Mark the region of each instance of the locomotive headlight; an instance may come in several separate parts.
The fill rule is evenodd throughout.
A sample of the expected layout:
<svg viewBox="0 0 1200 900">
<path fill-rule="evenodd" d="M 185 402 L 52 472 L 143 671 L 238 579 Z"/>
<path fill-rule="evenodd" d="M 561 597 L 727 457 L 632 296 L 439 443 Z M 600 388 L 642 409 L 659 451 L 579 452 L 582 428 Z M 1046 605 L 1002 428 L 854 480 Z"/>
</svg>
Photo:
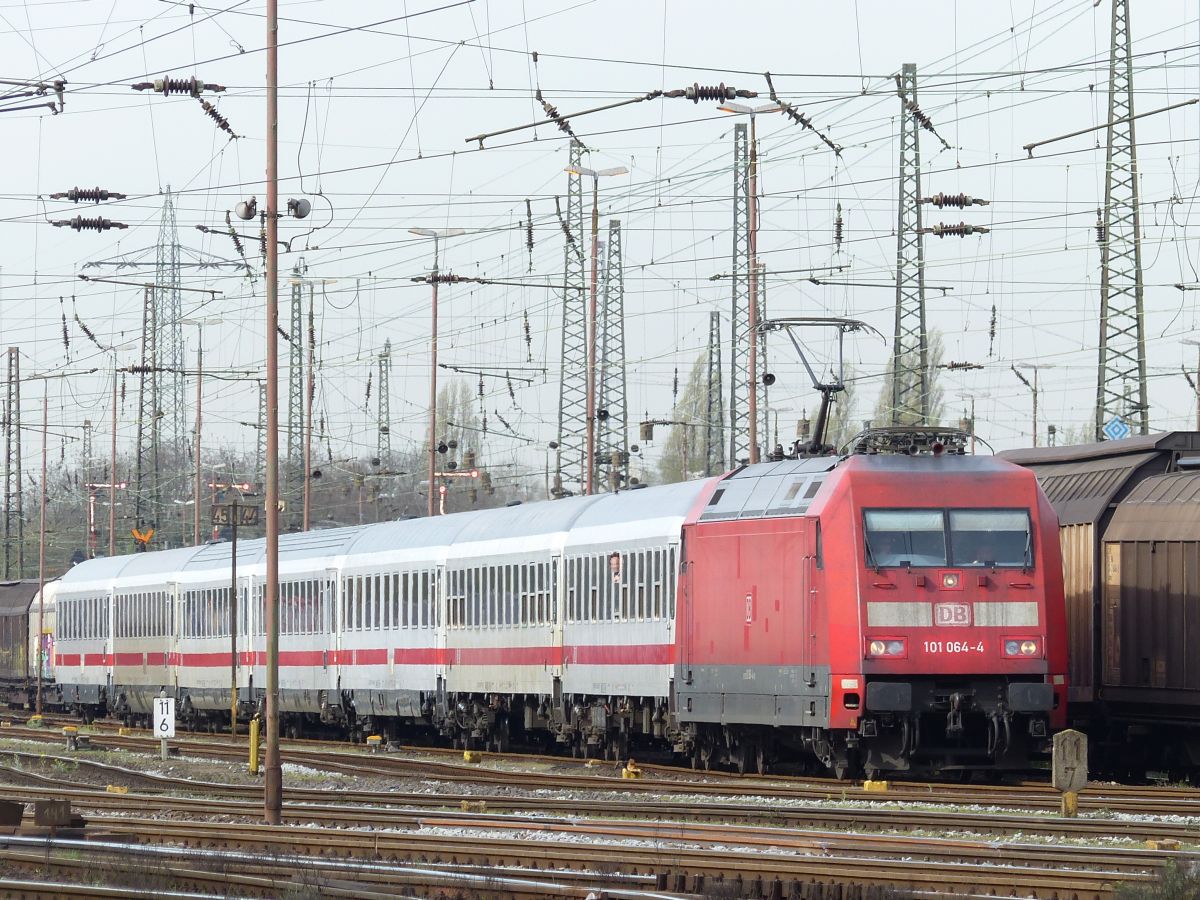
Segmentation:
<svg viewBox="0 0 1200 900">
<path fill-rule="evenodd" d="M 1038 640 L 1029 638 L 1005 638 L 1003 644 L 1003 648 L 1005 657 L 1030 658 L 1040 656 L 1041 646 Z"/>
<path fill-rule="evenodd" d="M 906 640 L 902 638 L 886 638 L 884 639 L 871 639 L 867 645 L 867 658 L 903 658 L 906 654 Z"/>
</svg>

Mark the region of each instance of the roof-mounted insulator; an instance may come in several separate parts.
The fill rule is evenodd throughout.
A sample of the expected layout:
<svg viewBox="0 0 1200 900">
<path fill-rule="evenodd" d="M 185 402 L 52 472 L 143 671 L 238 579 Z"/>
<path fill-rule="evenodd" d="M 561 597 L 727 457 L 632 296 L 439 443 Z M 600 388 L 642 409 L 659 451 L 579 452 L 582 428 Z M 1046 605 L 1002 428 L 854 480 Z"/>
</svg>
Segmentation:
<svg viewBox="0 0 1200 900">
<path fill-rule="evenodd" d="M 929 228 L 918 229 L 919 233 L 932 234 L 938 237 L 953 236 L 965 237 L 976 234 L 986 234 L 990 232 L 989 228 L 965 223 L 951 224 L 940 223 Z"/>
<path fill-rule="evenodd" d="M 205 91 L 217 93 L 226 91 L 225 86 L 205 82 L 194 77 L 184 78 L 170 78 L 165 76 L 155 79 L 151 82 L 142 82 L 131 85 L 132 89 L 140 91 L 149 90 L 168 96 L 174 94 L 187 94 L 193 97 L 198 97 Z"/>
<path fill-rule="evenodd" d="M 101 217 L 91 218 L 76 216 L 75 218 L 66 220 L 55 220 L 49 223 L 56 227 L 69 227 L 77 231 L 105 231 L 111 229 L 126 229 L 128 225 Z"/>
<path fill-rule="evenodd" d="M 67 191 L 50 194 L 51 199 L 64 199 L 74 202 L 92 202 L 97 203 L 113 199 L 127 199 L 125 194 L 96 187 L 91 189 L 74 187 Z"/>
<path fill-rule="evenodd" d="M 953 194 L 939 193 L 930 197 L 924 198 L 920 201 L 925 204 L 930 204 L 940 208 L 963 208 L 974 205 L 981 206 L 989 205 L 990 201 L 979 198 L 974 198 L 964 193 Z"/>
<path fill-rule="evenodd" d="M 206 115 L 214 121 L 221 130 L 226 132 L 234 139 L 241 137 L 233 131 L 227 119 L 218 111 L 214 105 L 202 98 L 197 98 Z"/>
</svg>

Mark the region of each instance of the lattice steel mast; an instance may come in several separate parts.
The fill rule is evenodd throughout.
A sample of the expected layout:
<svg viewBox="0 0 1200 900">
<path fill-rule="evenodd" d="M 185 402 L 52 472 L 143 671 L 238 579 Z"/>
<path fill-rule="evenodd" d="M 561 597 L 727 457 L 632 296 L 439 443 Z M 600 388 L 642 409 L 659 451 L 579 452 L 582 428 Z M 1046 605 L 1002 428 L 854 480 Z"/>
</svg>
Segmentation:
<svg viewBox="0 0 1200 900">
<path fill-rule="evenodd" d="M 724 418 L 721 370 L 721 341 L 720 318 L 718 311 L 711 311 L 707 357 L 707 371 L 705 401 L 705 475 L 710 476 L 723 472 L 725 467 L 724 440 L 723 430 Z"/>
<path fill-rule="evenodd" d="M 303 297 L 305 282 L 303 275 L 307 269 L 301 257 L 293 269 L 291 281 L 289 339 L 288 343 L 289 365 L 285 484 L 285 495 L 290 502 L 296 496 L 303 471 L 304 461 L 304 323 Z"/>
<path fill-rule="evenodd" d="M 160 408 L 158 391 L 159 383 L 156 361 L 158 357 L 157 339 L 158 335 L 156 293 L 155 289 L 147 287 L 144 291 L 140 366 L 138 368 L 139 379 L 135 474 L 134 481 L 135 507 L 134 511 L 135 527 L 142 531 L 148 526 L 157 530 L 160 504 L 159 436 Z"/>
<path fill-rule="evenodd" d="M 749 458 L 749 395 L 755 386 L 750 384 L 749 367 L 750 338 L 748 334 L 750 291 L 750 234 L 749 141 L 747 124 L 734 125 L 733 180 L 733 238 L 731 284 L 732 288 L 731 327 L 731 365 L 729 415 L 729 457 L 732 465 Z"/>
<path fill-rule="evenodd" d="M 152 365 L 156 368 L 158 411 L 164 414 L 156 430 L 156 440 L 165 440 L 169 464 L 182 470 L 188 447 L 188 428 L 186 415 L 189 408 L 184 375 L 185 349 L 183 334 L 181 288 L 181 254 L 173 196 L 168 185 L 164 198 L 157 243 L 154 296 L 156 340 Z M 155 451 L 161 455 L 161 448 Z"/>
<path fill-rule="evenodd" d="M 377 457 L 380 467 L 386 469 L 390 468 L 391 452 L 390 421 L 390 383 L 392 363 L 390 339 L 387 339 L 378 359 L 377 392 Z"/>
<path fill-rule="evenodd" d="M 20 371 L 18 349 L 10 346 L 7 351 L 7 366 L 6 397 L 4 411 L 5 466 L 4 553 L 4 575 L 6 579 L 21 578 L 24 568 L 24 522 L 22 496 Z"/>
<path fill-rule="evenodd" d="M 1147 392 L 1138 178 L 1134 114 L 1134 93 L 1128 0 L 1112 0 L 1106 169 L 1107 173 L 1101 235 L 1101 301 L 1095 439 L 1104 440 L 1103 426 L 1116 415 L 1122 417 L 1142 435 L 1149 432 L 1149 410 Z M 1127 403 L 1123 387 L 1131 381 L 1137 383 L 1137 403 Z"/>
<path fill-rule="evenodd" d="M 566 217 L 563 223 L 565 235 L 562 338 L 560 394 L 554 494 L 561 497 L 564 492 L 579 494 L 584 492 L 587 415 L 587 294 L 586 290 L 582 175 L 569 173 Z M 578 171 L 583 165 L 583 145 L 573 139 L 570 146 L 569 167 Z"/>
<path fill-rule="evenodd" d="M 628 422 L 624 322 L 624 288 L 621 225 L 620 220 L 612 219 L 609 224 L 605 261 L 603 290 L 600 317 L 598 417 L 605 416 L 598 421 L 599 433 L 599 459 L 609 467 L 618 486 L 628 452 Z M 613 464 L 613 454 L 618 454 L 619 464 Z"/>
<path fill-rule="evenodd" d="M 920 175 L 920 127 L 915 64 L 905 63 L 896 81 L 901 106 L 899 150 L 895 326 L 891 370 L 891 395 L 889 421 L 892 426 L 924 424 L 929 416 L 928 339 L 926 324 L 924 273 L 924 237 L 922 231 Z"/>
<path fill-rule="evenodd" d="M 258 412 L 256 422 L 256 482 L 261 485 L 265 480 L 265 462 L 266 456 L 265 452 L 266 438 L 266 396 L 267 392 L 265 383 L 258 383 Z"/>
</svg>

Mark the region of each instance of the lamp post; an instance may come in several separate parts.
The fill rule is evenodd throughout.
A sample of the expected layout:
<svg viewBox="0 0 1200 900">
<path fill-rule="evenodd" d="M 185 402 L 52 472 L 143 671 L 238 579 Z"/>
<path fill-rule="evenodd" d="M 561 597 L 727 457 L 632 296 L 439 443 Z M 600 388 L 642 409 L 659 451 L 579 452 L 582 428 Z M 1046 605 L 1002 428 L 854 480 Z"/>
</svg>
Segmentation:
<svg viewBox="0 0 1200 900">
<path fill-rule="evenodd" d="M 201 488 L 201 442 L 202 408 L 203 360 L 203 330 L 205 325 L 224 323 L 222 318 L 216 317 L 185 319 L 180 320 L 182 324 L 197 325 L 197 356 L 196 401 L 194 435 L 194 478 L 193 503 L 194 507 L 193 526 L 193 543 L 196 547 L 200 544 L 201 514 L 200 502 Z"/>
<path fill-rule="evenodd" d="M 748 115 L 750 119 L 750 144 L 748 201 L 749 219 L 749 295 L 748 326 L 747 333 L 749 337 L 748 358 L 748 429 L 749 463 L 759 463 L 757 408 L 758 276 L 757 241 L 758 216 L 757 203 L 757 153 L 756 118 L 758 114 L 780 112 L 784 107 L 775 103 L 755 106 L 729 101 L 719 107 L 720 111 L 738 115 Z"/>
<path fill-rule="evenodd" d="M 594 492 L 595 472 L 595 436 L 597 345 L 597 305 L 599 230 L 598 207 L 598 184 L 601 177 L 616 176 L 628 174 L 626 167 L 617 167 L 595 170 L 589 168 L 569 166 L 564 170 L 571 174 L 591 177 L 593 181 L 593 199 L 591 219 L 591 272 L 587 322 L 586 419 L 587 417 L 584 494 L 590 494 Z"/>
<path fill-rule="evenodd" d="M 438 509 L 435 499 L 435 493 L 437 438 L 436 434 L 437 396 L 438 306 L 438 253 L 440 239 L 466 234 L 463 229 L 453 228 L 434 229 L 430 228 L 410 228 L 410 233 L 425 237 L 432 237 L 434 242 L 434 255 L 432 273 L 429 280 L 432 286 L 431 307 L 431 347 L 430 386 L 428 420 L 428 463 L 427 516 L 436 515 Z"/>
<path fill-rule="evenodd" d="M 1196 396 L 1196 428 L 1200 431 L 1200 340 L 1185 338 L 1181 343 L 1197 347 L 1197 372 L 1195 385 L 1193 385 Z"/>
</svg>

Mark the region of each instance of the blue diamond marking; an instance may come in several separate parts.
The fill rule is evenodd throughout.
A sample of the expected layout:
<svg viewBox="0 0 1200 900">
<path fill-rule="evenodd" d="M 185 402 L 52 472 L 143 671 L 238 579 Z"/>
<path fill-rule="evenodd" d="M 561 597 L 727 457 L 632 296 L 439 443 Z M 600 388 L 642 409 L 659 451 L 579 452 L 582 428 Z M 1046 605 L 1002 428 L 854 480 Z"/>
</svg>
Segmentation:
<svg viewBox="0 0 1200 900">
<path fill-rule="evenodd" d="M 1111 440 L 1120 440 L 1129 437 L 1132 431 L 1129 425 L 1119 416 L 1115 416 L 1105 424 L 1102 430 L 1105 437 Z"/>
</svg>

